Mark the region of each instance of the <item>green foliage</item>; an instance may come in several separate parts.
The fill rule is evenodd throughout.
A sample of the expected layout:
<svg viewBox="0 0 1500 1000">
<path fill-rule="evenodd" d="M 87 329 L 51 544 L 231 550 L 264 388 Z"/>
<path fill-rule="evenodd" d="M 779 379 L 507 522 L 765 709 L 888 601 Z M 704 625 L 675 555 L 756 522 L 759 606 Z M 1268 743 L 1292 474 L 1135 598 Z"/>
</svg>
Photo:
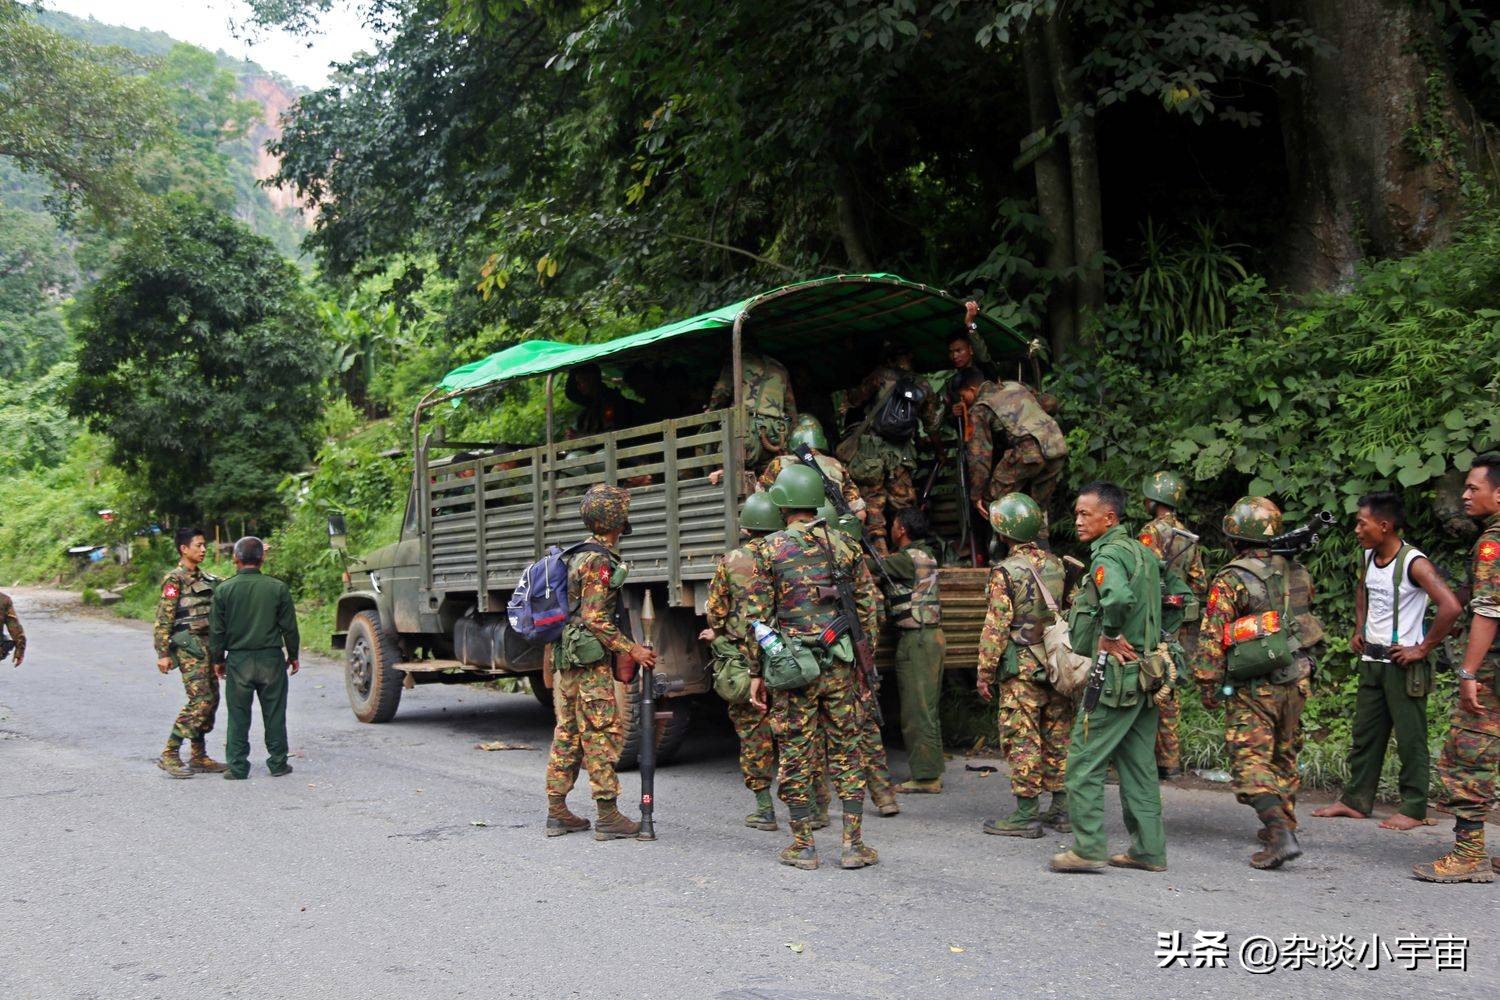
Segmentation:
<svg viewBox="0 0 1500 1000">
<path fill-rule="evenodd" d="M 230 218 L 174 198 L 161 214 L 139 222 L 99 282 L 87 294 L 81 316 L 78 378 L 69 399 L 70 411 L 112 441 L 115 460 L 140 476 L 157 509 L 165 514 L 202 519 L 272 515 L 276 508 L 274 484 L 309 458 L 309 438 L 321 405 L 316 392 L 326 361 L 315 313 L 296 272 L 269 244 Z"/>
<path fill-rule="evenodd" d="M 97 512 L 103 508 L 126 512 L 136 509 L 123 475 L 109 463 L 107 441 L 95 435 L 83 434 L 74 441 L 59 464 L 23 475 L 0 476 L 0 581 L 38 581 L 61 578 L 75 569 L 65 551 L 71 545 L 102 544 L 122 540 L 129 526 L 139 526 L 140 520 L 125 512 L 113 527 L 104 523 Z"/>
<path fill-rule="evenodd" d="M 1161 241 L 1155 226 L 1149 219 L 1143 234 L 1139 262 L 1131 271 L 1121 313 L 1132 314 L 1139 324 L 1143 347 L 1149 347 L 1159 362 L 1167 362 L 1183 350 L 1191 351 L 1205 347 L 1210 337 L 1228 326 L 1232 310 L 1230 290 L 1248 278 L 1247 272 L 1234 254 L 1248 248 L 1219 245 L 1213 226 L 1200 220 L 1194 227 L 1194 242 L 1176 246 Z"/>
<path fill-rule="evenodd" d="M 0 206 L 0 381 L 37 376 L 59 361 L 68 350 L 68 337 L 61 318 L 60 301 L 76 279 L 72 259 L 54 222 L 41 213 Z"/>
</svg>

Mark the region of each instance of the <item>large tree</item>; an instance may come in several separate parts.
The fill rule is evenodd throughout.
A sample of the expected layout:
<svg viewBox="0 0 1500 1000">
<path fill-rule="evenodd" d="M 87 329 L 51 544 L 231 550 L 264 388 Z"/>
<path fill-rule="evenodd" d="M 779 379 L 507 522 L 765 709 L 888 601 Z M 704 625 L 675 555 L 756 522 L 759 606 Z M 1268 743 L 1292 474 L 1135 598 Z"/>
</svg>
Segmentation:
<svg viewBox="0 0 1500 1000">
<path fill-rule="evenodd" d="M 310 438 L 321 407 L 318 389 L 327 363 L 314 310 L 295 269 L 270 244 L 227 216 L 178 197 L 136 224 L 105 273 L 87 294 L 80 319 L 79 371 L 69 399 L 70 410 L 112 441 L 114 460 L 137 475 L 160 512 L 175 516 L 263 515 L 276 507 L 276 485 L 310 458 Z"/>
</svg>

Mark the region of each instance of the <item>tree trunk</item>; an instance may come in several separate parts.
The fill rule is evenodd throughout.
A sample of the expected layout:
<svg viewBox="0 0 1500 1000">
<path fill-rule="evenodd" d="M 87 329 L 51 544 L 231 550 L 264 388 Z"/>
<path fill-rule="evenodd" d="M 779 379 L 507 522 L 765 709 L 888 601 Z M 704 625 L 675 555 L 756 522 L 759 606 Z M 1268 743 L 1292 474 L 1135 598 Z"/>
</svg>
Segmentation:
<svg viewBox="0 0 1500 1000">
<path fill-rule="evenodd" d="M 1281 118 L 1289 180 L 1289 217 L 1281 257 L 1287 270 L 1278 277 L 1293 291 L 1350 287 L 1360 258 L 1403 255 L 1446 241 L 1462 210 L 1464 174 L 1491 172 L 1472 110 L 1452 82 L 1429 13 L 1406 0 L 1306 0 L 1286 5 L 1285 14 L 1300 17 L 1331 50 L 1311 56 L 1304 77 L 1290 79 L 1280 90 Z"/>
<path fill-rule="evenodd" d="M 840 164 L 835 170 L 834 189 L 838 230 L 848 258 L 854 270 L 861 273 L 870 273 L 876 271 L 875 260 L 866 240 L 859 205 L 857 191 L 851 168 L 845 164 Z"/>
<path fill-rule="evenodd" d="M 1052 74 L 1052 82 L 1062 119 L 1071 123 L 1068 132 L 1068 151 L 1073 227 L 1073 258 L 1079 269 L 1075 323 L 1077 330 L 1087 334 L 1104 302 L 1102 211 L 1095 118 L 1082 109 L 1085 103 L 1073 48 L 1071 28 L 1066 15 L 1059 13 L 1044 21 L 1044 37 Z"/>
<path fill-rule="evenodd" d="M 1069 351 L 1075 338 L 1076 280 L 1072 272 L 1074 266 L 1072 205 L 1065 165 L 1057 142 L 1053 142 L 1046 151 L 1035 156 L 1032 164 L 1039 211 L 1048 239 L 1045 266 L 1055 277 L 1054 293 L 1047 298 L 1049 339 L 1053 360 L 1059 360 Z M 1058 117 L 1056 102 L 1049 76 L 1045 43 L 1038 28 L 1033 24 L 1021 39 L 1030 125 L 1033 137 L 1044 134 L 1052 128 Z"/>
</svg>

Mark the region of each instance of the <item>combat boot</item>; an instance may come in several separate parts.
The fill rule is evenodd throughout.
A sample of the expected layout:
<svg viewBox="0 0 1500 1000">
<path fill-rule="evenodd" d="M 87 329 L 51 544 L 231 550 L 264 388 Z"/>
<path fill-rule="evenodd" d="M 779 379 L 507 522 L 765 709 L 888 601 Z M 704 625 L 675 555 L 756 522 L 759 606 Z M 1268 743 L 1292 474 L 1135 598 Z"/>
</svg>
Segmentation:
<svg viewBox="0 0 1500 1000">
<path fill-rule="evenodd" d="M 941 778 L 922 780 L 912 778 L 896 786 L 896 792 L 904 794 L 940 794 L 944 788 Z"/>
<path fill-rule="evenodd" d="M 588 820 L 573 813 L 567 808 L 565 796 L 548 794 L 548 812 L 545 827 L 545 835 L 550 838 L 589 829 L 590 824 Z"/>
<path fill-rule="evenodd" d="M 618 811 L 615 799 L 601 799 L 596 801 L 598 814 L 594 830 L 594 840 L 599 841 L 634 838 L 640 833 L 640 823 L 631 820 L 626 816 Z"/>
<path fill-rule="evenodd" d="M 1439 883 L 1456 883 L 1465 882 L 1488 883 L 1493 881 L 1496 867 L 1488 857 L 1485 848 L 1483 826 L 1476 829 L 1455 829 L 1455 845 L 1449 853 L 1432 862 L 1413 866 L 1413 876 L 1420 880 Z"/>
<path fill-rule="evenodd" d="M 204 741 L 199 740 L 192 743 L 192 748 L 188 765 L 190 770 L 195 773 L 221 773 L 227 770 L 226 765 L 211 758 L 207 753 Z"/>
<path fill-rule="evenodd" d="M 746 826 L 755 829 L 775 832 L 778 828 L 771 795 L 767 789 L 756 793 L 756 811 L 747 815 L 744 822 Z"/>
<path fill-rule="evenodd" d="M 840 864 L 843 869 L 856 869 L 878 864 L 878 853 L 862 841 L 862 811 L 851 811 L 846 807 L 843 816 L 842 846 Z M 858 803 L 855 808 L 862 808 L 862 803 Z"/>
<path fill-rule="evenodd" d="M 1053 871 L 1061 873 L 1080 873 L 1101 871 L 1108 867 L 1108 861 L 1090 859 L 1077 855 L 1071 848 L 1070 850 L 1054 855 L 1049 865 Z"/>
<path fill-rule="evenodd" d="M 170 747 L 163 750 L 157 762 L 157 766 L 172 778 L 183 779 L 192 778 L 193 772 L 181 759 L 179 747 Z"/>
<path fill-rule="evenodd" d="M 1017 810 L 1003 819 L 992 820 L 983 824 L 983 832 L 987 834 L 1032 839 L 1037 839 L 1043 836 L 1042 821 L 1037 812 L 1037 799 L 1033 797 L 1017 797 Z"/>
<path fill-rule="evenodd" d="M 1288 822 L 1285 812 L 1279 807 L 1260 813 L 1265 831 L 1264 848 L 1252 854 L 1249 862 L 1252 867 L 1262 870 L 1275 870 L 1286 862 L 1301 856 L 1302 850 Z"/>
<path fill-rule="evenodd" d="M 1051 801 L 1048 808 L 1040 817 L 1041 824 L 1062 833 L 1072 832 L 1067 803 L 1066 791 L 1060 790 L 1052 793 Z"/>
<path fill-rule="evenodd" d="M 870 789 L 870 799 L 878 810 L 880 816 L 887 817 L 898 815 L 901 811 L 900 806 L 892 789 L 888 787 L 878 790 Z"/>
<path fill-rule="evenodd" d="M 782 864 L 805 870 L 816 870 L 820 865 L 813 838 L 811 817 L 789 819 L 789 825 L 793 834 L 793 842 L 780 853 L 779 860 Z"/>
</svg>

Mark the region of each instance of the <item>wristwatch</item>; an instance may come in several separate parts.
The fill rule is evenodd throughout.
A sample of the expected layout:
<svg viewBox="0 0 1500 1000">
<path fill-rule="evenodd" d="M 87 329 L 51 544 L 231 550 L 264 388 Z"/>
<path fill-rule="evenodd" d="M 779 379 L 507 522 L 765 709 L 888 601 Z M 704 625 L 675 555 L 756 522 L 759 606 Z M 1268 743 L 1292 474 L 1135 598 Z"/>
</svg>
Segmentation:
<svg viewBox="0 0 1500 1000">
<path fill-rule="evenodd" d="M 1478 680 L 1478 674 L 1467 671 L 1460 666 L 1456 671 L 1458 678 L 1462 681 Z"/>
</svg>

